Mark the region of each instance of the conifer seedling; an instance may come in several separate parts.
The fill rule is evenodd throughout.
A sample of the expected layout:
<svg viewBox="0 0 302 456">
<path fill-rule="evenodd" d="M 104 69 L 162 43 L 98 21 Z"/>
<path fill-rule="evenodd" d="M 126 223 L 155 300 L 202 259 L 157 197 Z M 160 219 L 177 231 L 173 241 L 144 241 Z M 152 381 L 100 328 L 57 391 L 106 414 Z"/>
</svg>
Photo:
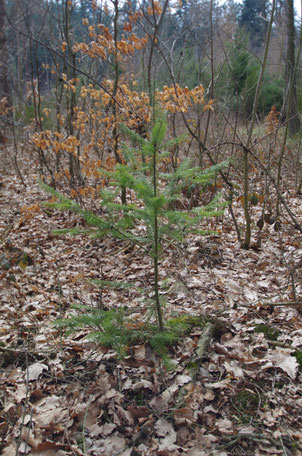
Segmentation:
<svg viewBox="0 0 302 456">
<path fill-rule="evenodd" d="M 189 160 L 185 159 L 177 169 L 164 173 L 160 171 L 160 165 L 163 158 L 167 156 L 172 147 L 182 142 L 185 138 L 181 137 L 169 141 L 165 141 L 167 124 L 163 117 L 159 117 L 155 122 L 149 139 L 145 139 L 123 126 L 123 133 L 131 140 L 132 146 L 125 143 L 123 147 L 123 163 L 117 164 L 113 171 L 101 170 L 108 184 L 101 192 L 101 201 L 102 217 L 81 207 L 76 202 L 65 197 L 52 188 L 42 184 L 45 189 L 57 198 L 57 202 L 45 204 L 64 210 L 69 210 L 77 213 L 84 218 L 89 227 L 84 229 L 58 230 L 56 234 L 68 233 L 73 234 L 83 233 L 96 237 L 102 237 L 108 235 L 121 239 L 129 240 L 141 249 L 143 254 L 152 258 L 153 266 L 154 305 L 159 331 L 164 332 L 164 320 L 159 287 L 159 276 L 161 259 L 172 244 L 183 243 L 188 233 L 209 234 L 214 231 L 201 229 L 201 222 L 206 218 L 222 215 L 226 203 L 221 200 L 221 195 L 216 194 L 210 203 L 204 206 L 181 210 L 177 203 L 183 197 L 182 193 L 184 189 L 194 185 L 202 190 L 214 179 L 218 171 L 228 163 L 224 162 L 208 168 L 202 171 L 199 167 L 193 167 Z M 124 205 L 119 198 L 122 187 L 127 189 L 128 201 Z"/>
</svg>

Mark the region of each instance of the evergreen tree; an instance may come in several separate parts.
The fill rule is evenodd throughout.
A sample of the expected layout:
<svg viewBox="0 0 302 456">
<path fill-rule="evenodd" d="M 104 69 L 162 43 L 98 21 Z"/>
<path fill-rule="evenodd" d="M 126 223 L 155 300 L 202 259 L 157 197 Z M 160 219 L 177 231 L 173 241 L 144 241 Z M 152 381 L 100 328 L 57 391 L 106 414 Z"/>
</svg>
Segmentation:
<svg viewBox="0 0 302 456">
<path fill-rule="evenodd" d="M 266 0 L 244 0 L 241 8 L 241 12 L 239 18 L 239 26 L 243 28 L 249 35 L 252 46 L 256 48 L 261 47 L 265 39 L 266 31 Z"/>
<path fill-rule="evenodd" d="M 204 187 L 212 180 L 225 163 L 210 167 L 203 172 L 197 167 L 192 167 L 187 159 L 176 169 L 169 173 L 160 173 L 160 162 L 165 157 L 167 152 L 184 138 L 177 138 L 170 141 L 165 141 L 166 123 L 164 119 L 159 119 L 155 123 L 150 140 L 146 140 L 128 129 L 124 130 L 137 146 L 134 148 L 124 145 L 123 153 L 124 159 L 122 163 L 117 164 L 113 171 L 102 171 L 108 183 L 101 193 L 102 211 L 102 217 L 82 208 L 73 201 L 63 196 L 50 187 L 43 185 L 46 190 L 58 198 L 58 202 L 49 204 L 50 206 L 75 212 L 81 215 L 92 228 L 81 230 L 64 230 L 58 232 L 76 234 L 83 233 L 98 237 L 110 235 L 120 239 L 128 239 L 141 248 L 144 253 L 153 259 L 154 292 L 154 306 L 159 330 L 163 332 L 164 322 L 159 287 L 159 270 L 160 262 L 166 250 L 171 244 L 182 242 L 189 233 L 210 234 L 211 230 L 200 229 L 200 222 L 206 217 L 211 217 L 221 215 L 226 203 L 220 202 L 217 194 L 208 205 L 179 211 L 177 202 L 182 196 L 182 191 L 192 185 L 202 192 Z M 126 188 L 132 196 L 132 203 L 120 201 L 119 197 L 121 190 Z M 139 224 L 140 230 L 136 229 Z"/>
<path fill-rule="evenodd" d="M 242 32 L 239 30 L 237 30 L 235 36 L 230 57 L 230 69 L 231 85 L 235 94 L 240 95 L 245 86 L 248 75 L 248 69 L 250 57 L 250 53 L 246 50 L 247 42 L 246 38 L 242 36 Z"/>
</svg>

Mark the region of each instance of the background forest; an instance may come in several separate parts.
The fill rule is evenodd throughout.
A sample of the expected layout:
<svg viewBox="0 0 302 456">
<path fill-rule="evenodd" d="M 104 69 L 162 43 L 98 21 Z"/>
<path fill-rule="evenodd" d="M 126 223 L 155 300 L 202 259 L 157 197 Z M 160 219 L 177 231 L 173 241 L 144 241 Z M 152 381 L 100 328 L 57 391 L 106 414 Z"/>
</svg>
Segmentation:
<svg viewBox="0 0 302 456">
<path fill-rule="evenodd" d="M 203 456 L 301 454 L 302 289 L 301 260 L 302 224 L 301 213 L 302 173 L 301 113 L 302 109 L 301 61 L 302 32 L 300 12 L 295 11 L 293 0 L 245 0 L 241 2 L 208 0 L 126 0 L 0 0 L 0 283 L 1 289 L 0 330 L 0 453 L 7 456 L 29 454 L 44 455 Z"/>
<path fill-rule="evenodd" d="M 154 123 L 154 105 L 167 113 L 170 139 L 184 133 L 188 135 L 185 147 L 175 146 L 167 159 L 174 170 L 179 160 L 188 157 L 201 167 L 216 164 L 228 157 L 243 154 L 242 169 L 244 184 L 242 193 L 246 226 L 243 247 L 249 248 L 251 232 L 248 204 L 255 190 L 248 163 L 254 153 L 269 174 L 272 162 L 271 151 L 278 142 L 277 167 L 260 192 L 263 197 L 270 189 L 275 178 L 278 191 L 289 139 L 299 132 L 300 124 L 299 114 L 300 94 L 299 82 L 301 42 L 292 1 L 270 2 L 260 0 L 255 2 L 245 1 L 242 5 L 232 2 L 191 2 L 161 3 L 112 2 L 108 5 L 89 2 L 1 2 L 1 62 L 2 121 L 5 128 L 12 124 L 12 135 L 29 134 L 34 145 L 42 174 L 48 183 L 63 187 L 66 180 L 67 190 L 74 198 L 79 186 L 96 190 L 95 183 L 85 181 L 94 173 L 97 180 L 99 165 L 110 167 L 122 161 L 121 148 L 123 137 L 120 126 L 124 124 L 142 137 L 147 137 Z M 300 154 L 298 150 L 294 153 L 296 186 L 299 193 L 302 184 Z M 229 198 L 233 198 L 235 177 L 231 176 L 234 169 L 231 164 L 227 175 L 221 176 L 229 191 Z M 17 168 L 17 150 L 12 161 Z M 241 242 L 240 229 L 236 227 Z"/>
</svg>

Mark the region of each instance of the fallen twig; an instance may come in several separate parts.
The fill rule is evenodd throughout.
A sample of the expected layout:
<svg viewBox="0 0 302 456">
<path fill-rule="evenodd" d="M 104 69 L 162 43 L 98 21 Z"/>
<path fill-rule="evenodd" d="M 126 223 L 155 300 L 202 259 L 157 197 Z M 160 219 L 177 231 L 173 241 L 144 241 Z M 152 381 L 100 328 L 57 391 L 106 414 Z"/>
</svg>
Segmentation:
<svg viewBox="0 0 302 456">
<path fill-rule="evenodd" d="M 204 327 L 203 331 L 198 341 L 197 348 L 195 352 L 196 356 L 190 359 L 187 364 L 192 363 L 200 363 L 203 359 L 205 355 L 210 344 L 211 340 L 213 336 L 215 327 L 213 323 L 209 322 L 208 321 Z"/>
<path fill-rule="evenodd" d="M 269 303 L 265 303 L 261 302 L 260 304 L 263 306 L 274 307 L 282 306 L 289 307 L 302 308 L 302 302 L 298 302 L 294 301 L 292 302 L 283 302 Z"/>
<path fill-rule="evenodd" d="M 278 347 L 280 347 L 290 349 L 294 349 L 296 348 L 292 346 L 292 345 L 276 341 L 267 340 L 268 344 Z"/>
<path fill-rule="evenodd" d="M 258 442 L 265 440 L 269 441 L 272 444 L 276 444 L 274 445 L 278 446 L 278 442 L 277 440 L 273 438 L 260 433 L 238 433 L 238 434 L 231 436 L 224 436 L 225 440 L 231 440 L 226 443 L 218 447 L 218 450 L 222 450 L 234 447 L 241 439 L 249 439 Z"/>
</svg>

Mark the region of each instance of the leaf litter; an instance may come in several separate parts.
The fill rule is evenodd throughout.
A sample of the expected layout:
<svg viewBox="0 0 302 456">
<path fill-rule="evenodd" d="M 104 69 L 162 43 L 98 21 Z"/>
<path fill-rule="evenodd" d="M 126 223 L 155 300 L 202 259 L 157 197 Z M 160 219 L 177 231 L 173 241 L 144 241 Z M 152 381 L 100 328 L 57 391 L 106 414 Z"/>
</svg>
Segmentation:
<svg viewBox="0 0 302 456">
<path fill-rule="evenodd" d="M 302 373 L 295 353 L 302 348 L 301 314 L 299 308 L 267 305 L 292 300 L 288 271 L 291 264 L 297 260 L 302 240 L 285 229 L 281 233 L 267 232 L 258 251 L 240 249 L 230 220 L 226 214 L 220 227 L 221 235 L 202 238 L 192 236 L 181 249 L 170 248 L 162 262 L 161 289 L 168 303 L 165 311 L 169 316 L 207 313 L 223 322 L 224 328 L 211 344 L 201 363 L 194 363 L 196 347 L 202 331 L 196 326 L 172 348 L 173 370 L 167 371 L 148 345 L 140 343 L 132 347 L 125 358 L 118 358 L 115 352 L 86 339 L 86 329 L 68 336 L 50 323 L 69 314 L 71 303 L 105 308 L 118 307 L 136 312 L 138 319 L 149 311 L 137 288 L 152 286 L 150 260 L 143 259 L 137 250 L 123 242 L 110 239 L 94 240 L 85 238 L 55 237 L 51 232 L 57 228 L 76 226 L 79 222 L 74 215 L 42 211 L 26 222 L 22 221 L 21 207 L 41 201 L 46 197 L 35 184 L 28 184 L 26 191 L 14 175 L 3 176 L 0 205 L 1 254 L 0 363 L 1 372 L 0 415 L 0 443 L 3 456 L 30 454 L 48 456 L 56 455 L 127 456 L 145 455 L 176 456 L 184 454 L 188 456 L 241 454 L 250 455 L 282 454 L 297 455 L 302 453 Z M 124 289 L 97 288 L 90 279 L 133 283 L 136 287 Z M 5 246 L 8 238 L 17 255 L 24 252 L 33 260 L 26 265 L 14 260 Z M 278 331 L 277 341 L 271 340 L 265 332 L 265 326 Z M 255 328 L 262 323 L 264 332 L 256 332 Z"/>
</svg>

